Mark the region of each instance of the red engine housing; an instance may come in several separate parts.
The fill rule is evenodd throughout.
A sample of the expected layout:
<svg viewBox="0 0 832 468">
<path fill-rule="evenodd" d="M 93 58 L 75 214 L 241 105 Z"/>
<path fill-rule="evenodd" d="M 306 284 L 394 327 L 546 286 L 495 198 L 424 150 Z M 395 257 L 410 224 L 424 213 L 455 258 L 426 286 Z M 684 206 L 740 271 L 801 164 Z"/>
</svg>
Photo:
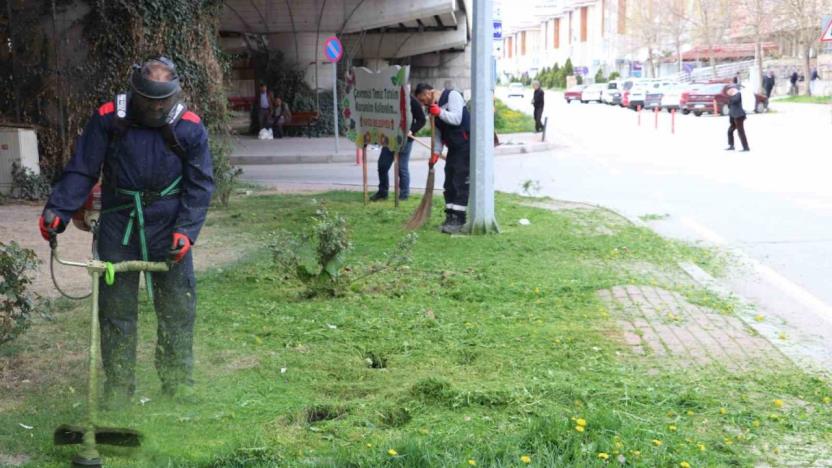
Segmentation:
<svg viewBox="0 0 832 468">
<path fill-rule="evenodd" d="M 97 183 L 90 192 L 82 208 L 72 215 L 72 220 L 74 225 L 79 229 L 90 232 L 92 223 L 97 221 L 100 215 L 101 209 L 101 187 L 100 183 Z"/>
</svg>

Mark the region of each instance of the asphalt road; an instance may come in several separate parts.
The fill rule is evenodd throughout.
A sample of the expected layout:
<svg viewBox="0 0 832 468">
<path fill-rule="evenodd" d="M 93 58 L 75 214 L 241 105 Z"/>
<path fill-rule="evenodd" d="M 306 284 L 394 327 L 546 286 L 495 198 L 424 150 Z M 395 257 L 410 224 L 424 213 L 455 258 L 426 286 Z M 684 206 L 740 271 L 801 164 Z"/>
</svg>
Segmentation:
<svg viewBox="0 0 832 468">
<path fill-rule="evenodd" d="M 633 217 L 657 214 L 664 219 L 649 221 L 652 227 L 663 234 L 688 240 L 711 242 L 735 253 L 732 272 L 726 280 L 732 289 L 752 301 L 769 323 L 776 324 L 784 347 L 793 346 L 796 354 L 832 371 L 832 248 L 832 160 L 825 145 L 832 126 L 832 112 L 828 106 L 772 103 L 772 113 L 750 114 L 746 124 L 751 153 L 726 152 L 728 117 L 675 116 L 675 133 L 671 133 L 671 114 L 638 113 L 601 104 L 566 104 L 559 93 L 547 92 L 545 114 L 549 119 L 547 139 L 557 144 L 555 151 L 495 158 L 496 189 L 520 193 L 526 180 L 539 183 L 539 195 L 605 205 Z M 351 164 L 245 167 L 245 179 L 269 185 L 302 184 L 353 187 L 361 184 L 361 168 Z M 412 166 L 413 191 L 418 191 L 427 175 L 423 163 Z M 510 106 L 531 113 L 531 93 L 523 98 L 504 98 Z M 371 166 L 371 186 L 377 181 Z"/>
</svg>

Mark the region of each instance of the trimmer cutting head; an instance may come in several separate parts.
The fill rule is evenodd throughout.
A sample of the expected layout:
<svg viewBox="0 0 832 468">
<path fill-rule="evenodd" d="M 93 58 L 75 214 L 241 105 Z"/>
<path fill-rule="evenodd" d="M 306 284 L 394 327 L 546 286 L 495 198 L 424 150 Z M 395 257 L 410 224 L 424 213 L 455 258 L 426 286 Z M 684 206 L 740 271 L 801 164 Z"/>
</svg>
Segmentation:
<svg viewBox="0 0 832 468">
<path fill-rule="evenodd" d="M 125 447 L 137 447 L 141 445 L 142 434 L 135 430 L 125 428 L 95 427 L 95 440 L 96 444 L 102 444 Z M 54 432 L 54 445 L 65 445 L 82 444 L 85 430 L 83 426 L 61 425 Z"/>
</svg>

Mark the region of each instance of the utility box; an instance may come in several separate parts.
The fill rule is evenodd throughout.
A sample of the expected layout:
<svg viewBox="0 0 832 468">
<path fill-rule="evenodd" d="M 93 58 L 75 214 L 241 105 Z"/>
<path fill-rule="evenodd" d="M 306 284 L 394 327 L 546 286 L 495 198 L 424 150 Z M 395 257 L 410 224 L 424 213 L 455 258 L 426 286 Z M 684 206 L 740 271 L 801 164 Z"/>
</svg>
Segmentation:
<svg viewBox="0 0 832 468">
<path fill-rule="evenodd" d="M 36 175 L 40 174 L 37 137 L 36 132 L 32 129 L 5 127 L 0 127 L 0 193 L 9 194 L 12 187 L 12 168 L 15 163 L 19 166 L 30 169 Z"/>
</svg>

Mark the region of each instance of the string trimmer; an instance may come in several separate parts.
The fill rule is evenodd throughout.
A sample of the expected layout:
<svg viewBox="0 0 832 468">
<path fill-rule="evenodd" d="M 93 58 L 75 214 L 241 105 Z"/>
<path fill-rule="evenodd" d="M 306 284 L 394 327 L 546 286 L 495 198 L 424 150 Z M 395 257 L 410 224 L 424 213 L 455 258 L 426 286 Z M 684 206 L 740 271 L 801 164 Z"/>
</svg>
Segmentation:
<svg viewBox="0 0 832 468">
<path fill-rule="evenodd" d="M 100 277 L 104 275 L 105 283 L 110 286 L 115 282 L 115 273 L 148 271 L 153 272 L 168 272 L 168 264 L 161 262 L 129 261 L 115 263 L 105 262 L 95 259 L 85 262 L 79 262 L 62 260 L 57 253 L 57 240 L 54 236 L 50 241 L 52 260 L 67 266 L 84 268 L 90 273 L 92 286 L 90 329 L 88 398 L 86 421 L 81 425 L 62 425 L 54 431 L 54 443 L 58 445 L 81 444 L 83 449 L 73 458 L 73 466 L 82 467 L 102 467 L 101 459 L 96 444 L 102 444 L 131 447 L 139 446 L 141 442 L 141 434 L 135 430 L 123 428 L 100 427 L 95 425 L 98 407 L 98 356 L 100 344 L 99 311 L 98 302 Z"/>
</svg>

